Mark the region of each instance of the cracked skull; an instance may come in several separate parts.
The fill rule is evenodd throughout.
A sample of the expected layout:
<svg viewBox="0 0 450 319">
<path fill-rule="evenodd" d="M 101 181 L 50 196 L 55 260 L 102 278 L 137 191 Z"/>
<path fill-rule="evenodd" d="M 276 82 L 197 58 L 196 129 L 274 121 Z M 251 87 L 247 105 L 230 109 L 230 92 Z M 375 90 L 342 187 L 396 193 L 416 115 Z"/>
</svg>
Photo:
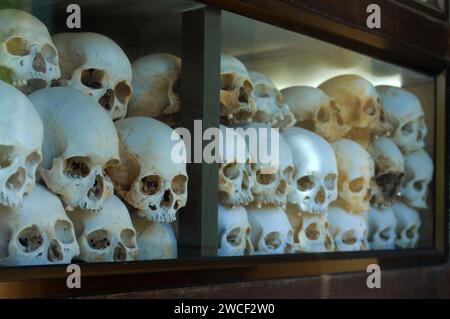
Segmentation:
<svg viewBox="0 0 450 319">
<path fill-rule="evenodd" d="M 246 209 L 242 206 L 230 207 L 224 206 L 219 204 L 218 211 L 218 240 L 219 244 L 218 251 L 218 256 L 241 256 L 253 254 L 254 250 L 251 241 L 251 228 Z"/>
<path fill-rule="evenodd" d="M 58 197 L 51 193 L 39 184 L 32 193 L 24 197 L 23 207 L 14 210 L 7 207 L 0 206 L 0 232 L 5 239 L 9 242 L 3 241 L 4 248 L 0 242 L 0 264 L 8 266 L 34 265 L 57 264 L 70 264 L 73 258 L 79 254 L 79 247 L 76 240 L 73 225 L 66 213 Z"/>
<path fill-rule="evenodd" d="M 52 81 L 59 78 L 60 72 L 58 61 L 58 54 L 50 36 L 46 26 L 36 18 L 28 13 L 23 11 L 12 9 L 2 9 L 0 13 L 0 79 L 11 84 L 26 94 L 31 93 L 36 90 L 49 87 Z"/>
<path fill-rule="evenodd" d="M 41 150 L 43 141 L 43 126 L 41 118 L 28 98 L 15 88 L 5 83 L 0 81 L 0 204 L 6 206 L 17 207 L 21 206 L 24 194 L 30 193 L 34 189 L 36 178 L 35 179 L 36 170 L 42 158 Z"/>
<path fill-rule="evenodd" d="M 288 196 L 288 203 L 293 204 L 302 212 L 308 212 L 314 214 L 324 214 L 332 201 L 336 200 L 338 193 L 337 186 L 338 172 L 335 153 L 328 142 L 318 135 L 304 129 L 296 127 L 292 127 L 283 132 L 283 136 L 289 144 L 292 152 L 294 167 L 293 185 L 292 190 Z"/>
<path fill-rule="evenodd" d="M 417 244 L 420 238 L 419 232 L 421 227 L 421 219 L 419 214 L 417 210 L 408 206 L 401 202 L 395 202 L 392 207 L 394 212 L 397 223 L 396 234 L 397 234 L 396 245 L 399 248 L 406 249 L 413 248 L 417 247 Z"/>
<path fill-rule="evenodd" d="M 132 69 L 131 64 L 125 53 L 114 41 L 100 34 L 86 32 L 82 33 L 61 33 L 53 36 L 53 40 L 58 50 L 60 57 L 61 78 L 58 85 L 67 85 L 82 91 L 82 92 L 95 98 L 99 105 L 110 114 L 112 120 L 123 118 L 127 115 L 127 107 L 133 91 L 131 86 L 132 76 Z"/>
<path fill-rule="evenodd" d="M 121 163 L 110 167 L 108 172 L 112 179 L 118 194 L 129 204 L 138 210 L 139 216 L 144 216 L 151 221 L 166 222 L 173 222 L 176 218 L 176 212 L 187 203 L 187 189 L 188 177 L 186 171 L 186 149 L 183 141 L 177 133 L 165 124 L 155 119 L 143 117 L 134 117 L 120 120 L 116 122 L 116 126 L 120 141 L 120 151 Z M 179 158 L 174 158 L 172 152 L 175 148 L 180 151 Z"/>
<path fill-rule="evenodd" d="M 386 207 L 382 208 L 372 207 L 369 216 L 369 239 L 368 239 L 371 250 L 390 250 L 395 249 L 396 239 L 396 232 L 397 222 L 395 217 L 394 212 L 391 207 Z"/>
<path fill-rule="evenodd" d="M 139 252 L 136 240 L 136 232 L 132 224 L 130 216 L 126 207 L 117 197 L 113 195 L 106 200 L 101 211 L 93 213 L 83 210 L 76 210 L 68 214 L 73 222 L 77 239 L 80 247 L 80 253 L 77 259 L 87 262 L 119 262 L 137 260 Z"/>
<path fill-rule="evenodd" d="M 104 173 L 107 166 L 119 160 L 119 145 L 116 131 L 113 122 L 105 112 L 96 106 L 96 101 L 90 97 L 70 87 L 45 88 L 29 96 L 40 114 L 44 124 L 43 160 L 38 171 L 48 188 L 61 197 L 66 206 L 66 211 L 77 207 L 89 210 L 100 210 L 105 199 L 113 194 L 113 186 L 111 180 Z"/>
</svg>

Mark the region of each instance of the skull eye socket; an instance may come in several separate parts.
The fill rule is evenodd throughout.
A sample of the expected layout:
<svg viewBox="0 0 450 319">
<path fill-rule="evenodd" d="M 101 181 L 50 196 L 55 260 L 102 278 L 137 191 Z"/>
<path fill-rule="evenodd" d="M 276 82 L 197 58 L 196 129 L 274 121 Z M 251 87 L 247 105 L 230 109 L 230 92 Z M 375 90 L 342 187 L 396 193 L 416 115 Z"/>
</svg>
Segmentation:
<svg viewBox="0 0 450 319">
<path fill-rule="evenodd" d="M 268 87 L 266 85 L 262 84 L 257 84 L 255 87 L 253 92 L 255 96 L 262 98 L 266 98 L 270 96 L 270 91 Z"/>
<path fill-rule="evenodd" d="M 94 89 L 101 89 L 102 87 L 102 81 L 105 76 L 105 72 L 101 70 L 90 68 L 92 69 L 87 69 L 82 71 L 81 76 L 81 80 L 82 84 L 89 88 Z"/>
<path fill-rule="evenodd" d="M 42 47 L 41 51 L 46 61 L 50 63 L 50 64 L 57 65 L 57 53 L 56 49 L 52 46 L 48 44 L 46 44 Z"/>
<path fill-rule="evenodd" d="M 306 237 L 310 240 L 314 241 L 318 239 L 320 235 L 320 232 L 317 224 L 315 223 L 311 223 L 306 229 L 305 231 Z"/>
<path fill-rule="evenodd" d="M 375 115 L 376 111 L 376 109 L 373 103 L 372 99 L 369 99 L 365 104 L 363 108 L 363 112 L 368 115 L 371 116 Z"/>
<path fill-rule="evenodd" d="M 65 220 L 58 220 L 55 224 L 55 233 L 58 240 L 65 244 L 70 244 L 74 242 L 74 240 L 71 223 Z"/>
<path fill-rule="evenodd" d="M 231 91 L 235 89 L 234 79 L 234 75 L 232 74 L 221 74 L 220 77 L 221 86 L 221 90 L 226 91 Z"/>
<path fill-rule="evenodd" d="M 18 245 L 23 252 L 30 253 L 35 251 L 41 247 L 43 243 L 43 238 L 41 233 L 37 226 L 33 225 L 24 229 L 18 234 L 17 239 Z"/>
<path fill-rule="evenodd" d="M 276 180 L 277 175 L 275 174 L 263 174 L 260 169 L 256 173 L 257 180 L 259 184 L 266 185 L 268 185 L 272 183 Z"/>
<path fill-rule="evenodd" d="M 330 191 L 335 189 L 337 177 L 336 174 L 329 174 L 325 176 L 324 181 L 324 185 L 327 190 L 331 190 Z"/>
<path fill-rule="evenodd" d="M 120 237 L 121 241 L 127 248 L 132 249 L 136 248 L 135 239 L 134 241 L 135 235 L 135 234 L 134 230 L 130 229 L 125 229 L 121 231 Z"/>
<path fill-rule="evenodd" d="M 172 85 L 172 92 L 178 97 L 182 96 L 181 95 L 181 79 L 179 78 L 177 78 Z"/>
<path fill-rule="evenodd" d="M 416 226 L 413 226 L 409 227 L 406 231 L 406 237 L 409 239 L 413 239 L 415 235 L 416 230 Z"/>
<path fill-rule="evenodd" d="M 240 175 L 240 172 L 239 167 L 237 164 L 233 163 L 228 163 L 230 164 L 225 165 L 223 169 L 223 173 L 226 178 L 233 180 L 237 179 Z"/>
<path fill-rule="evenodd" d="M 360 177 L 360 178 L 355 179 L 351 181 L 350 180 L 349 187 L 350 191 L 354 193 L 358 193 L 362 191 L 364 188 L 364 178 Z"/>
<path fill-rule="evenodd" d="M 142 179 L 141 180 L 142 185 L 141 190 L 145 195 L 153 195 L 159 192 L 161 186 L 160 177 L 156 175 L 150 175 L 152 176 L 147 176 Z"/>
<path fill-rule="evenodd" d="M 19 37 L 15 37 L 8 39 L 6 42 L 6 48 L 8 52 L 12 55 L 17 56 L 25 56 L 30 54 L 31 53 L 30 48 L 30 46 L 27 40 L 23 38 Z"/>
<path fill-rule="evenodd" d="M 379 237 L 384 241 L 388 241 L 390 238 L 390 228 L 387 228 L 381 231 L 380 232 Z"/>
<path fill-rule="evenodd" d="M 300 191 L 305 191 L 310 190 L 314 188 L 316 182 L 316 178 L 312 175 L 308 175 L 310 176 L 304 176 L 297 180 L 297 186 Z"/>
<path fill-rule="evenodd" d="M 280 233 L 278 232 L 271 232 L 265 236 L 264 241 L 268 249 L 273 250 L 277 249 L 281 246 L 282 242 Z"/>
<path fill-rule="evenodd" d="M 343 233 L 342 238 L 343 243 L 347 245 L 353 245 L 355 244 L 357 240 L 355 234 L 353 230 L 350 230 Z"/>
<path fill-rule="evenodd" d="M 74 178 L 82 178 L 87 176 L 90 174 L 90 170 L 88 162 L 88 159 L 83 157 L 73 157 L 66 160 L 64 173 L 68 176 Z"/>
<path fill-rule="evenodd" d="M 33 166 L 38 165 L 41 160 L 41 155 L 39 153 L 35 152 L 34 152 L 28 156 L 26 160 L 26 165 L 29 167 L 35 167 Z M 0 166 L 1 168 L 1 163 Z"/>
<path fill-rule="evenodd" d="M 229 232 L 226 237 L 227 242 L 232 246 L 235 247 L 237 247 L 241 245 L 242 239 L 240 233 L 241 233 L 240 228 L 235 228 Z"/>
<path fill-rule="evenodd" d="M 328 109 L 324 107 L 321 107 L 319 111 L 317 116 L 319 121 L 323 123 L 325 123 L 329 122 L 330 118 L 330 113 Z"/>
<path fill-rule="evenodd" d="M 6 168 L 12 165 L 12 163 L 11 158 L 10 158 L 14 148 L 10 146 L 0 146 L 0 169 L 5 168 Z"/>
<path fill-rule="evenodd" d="M 117 84 L 114 89 L 115 96 L 119 101 L 120 103 L 125 104 L 127 103 L 132 93 L 132 90 L 130 86 L 125 82 L 121 82 Z"/>
<path fill-rule="evenodd" d="M 174 177 L 172 181 L 172 189 L 176 194 L 181 195 L 185 193 L 186 191 L 187 177 L 183 175 L 178 175 Z"/>
<path fill-rule="evenodd" d="M 93 249 L 99 250 L 103 250 L 111 246 L 111 241 L 110 236 L 108 231 L 103 229 L 99 229 L 90 233 L 87 237 L 87 239 L 89 246 Z"/>
<path fill-rule="evenodd" d="M 420 181 L 415 181 L 413 184 L 413 186 L 416 191 L 422 191 L 422 190 L 424 187 L 424 182 L 419 180 Z"/>
<path fill-rule="evenodd" d="M 276 96 L 276 104 L 280 107 L 282 107 L 284 103 L 284 99 L 282 94 L 281 93 L 277 93 Z"/>
<path fill-rule="evenodd" d="M 282 175 L 283 173 L 284 178 L 288 180 L 291 180 L 292 177 L 294 172 L 294 167 L 290 166 L 284 169 Z"/>
<path fill-rule="evenodd" d="M 401 132 L 403 136 L 407 136 L 413 133 L 414 129 L 413 125 L 410 121 L 410 123 L 406 123 L 401 129 Z"/>
</svg>

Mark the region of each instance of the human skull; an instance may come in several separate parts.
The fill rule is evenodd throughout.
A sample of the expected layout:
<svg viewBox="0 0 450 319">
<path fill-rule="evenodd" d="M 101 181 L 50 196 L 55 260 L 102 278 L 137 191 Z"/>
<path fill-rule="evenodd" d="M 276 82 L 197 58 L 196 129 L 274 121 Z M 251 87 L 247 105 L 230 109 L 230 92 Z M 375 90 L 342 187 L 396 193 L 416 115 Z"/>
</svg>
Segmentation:
<svg viewBox="0 0 450 319">
<path fill-rule="evenodd" d="M 226 118 L 227 124 L 238 124 L 247 122 L 251 122 L 257 110 L 256 104 L 252 97 L 253 88 L 253 84 L 246 68 L 238 59 L 226 54 L 221 54 L 221 70 L 220 79 L 221 83 L 220 102 L 221 109 L 220 116 Z"/>
<path fill-rule="evenodd" d="M 58 197 L 53 194 L 38 184 L 33 192 L 24 197 L 23 206 L 15 210 L 4 206 L 0 206 L 0 229 L 1 237 L 8 240 L 0 242 L 0 265 L 11 266 L 57 264 L 70 264 L 73 258 L 79 254 L 79 247 L 76 240 L 73 224 L 68 217 Z"/>
<path fill-rule="evenodd" d="M 329 232 L 328 218 L 327 214 L 319 215 L 299 211 L 294 205 L 288 204 L 286 210 L 287 215 L 294 231 L 294 250 L 297 252 L 316 253 L 323 252 L 333 252 L 335 247 L 334 240 Z"/>
<path fill-rule="evenodd" d="M 119 160 L 119 146 L 117 134 L 113 123 L 108 114 L 96 106 L 96 101 L 77 90 L 69 87 L 56 87 L 40 90 L 30 95 L 30 99 L 40 114 L 44 124 L 43 160 L 38 171 L 48 188 L 61 197 L 66 206 L 66 210 L 77 208 L 95 211 L 101 209 L 105 199 L 113 194 L 113 185 L 109 178 L 104 173 L 107 166 Z"/>
<path fill-rule="evenodd" d="M 269 205 L 259 208 L 256 206 L 251 205 L 246 207 L 251 228 L 251 239 L 255 254 L 259 255 L 280 254 L 288 254 L 293 252 L 292 248 L 294 243 L 293 231 L 285 212 L 280 208 L 275 206 Z"/>
<path fill-rule="evenodd" d="M 328 142 L 318 135 L 304 129 L 297 127 L 291 127 L 283 132 L 283 136 L 288 143 L 292 151 L 293 160 L 295 169 L 293 179 L 293 185 L 292 190 L 287 199 L 289 203 L 294 204 L 299 211 L 315 214 L 324 214 L 332 201 L 336 200 L 338 193 L 337 185 L 338 173 L 336 157 L 332 148 Z"/>
<path fill-rule="evenodd" d="M 133 78 L 132 85 L 134 90 L 133 95 L 129 103 L 128 116 L 143 116 L 157 118 L 179 112 L 180 108 L 180 83 L 181 61 L 178 57 L 168 54 L 152 54 L 140 58 L 132 64 L 133 72 Z"/>
<path fill-rule="evenodd" d="M 148 221 L 148 219 L 141 217 L 133 213 L 132 218 L 133 224 L 136 230 L 137 236 L 137 244 L 139 248 L 139 260 L 149 260 L 172 259 L 177 258 L 177 241 L 173 225 L 168 223 L 152 222 Z"/>
<path fill-rule="evenodd" d="M 317 88 L 306 86 L 294 86 L 281 90 L 285 100 L 291 110 L 295 115 L 297 123 L 296 125 L 316 133 L 329 141 L 333 141 L 342 137 L 351 129 L 351 125 L 344 122 L 339 109 L 335 100 L 330 98 L 321 90 Z"/>
<path fill-rule="evenodd" d="M 394 212 L 391 207 L 378 208 L 372 206 L 371 211 L 369 215 L 369 240 L 368 240 L 371 250 L 390 250 L 395 249 L 396 237 L 396 232 L 397 222 L 395 217 Z"/>
<path fill-rule="evenodd" d="M 253 119 L 255 122 L 264 123 L 272 127 L 282 130 L 295 125 L 296 120 L 294 115 L 289 108 L 289 107 L 283 100 L 283 96 L 282 94 L 271 80 L 266 76 L 257 72 L 249 72 L 254 88 L 252 95 L 257 107 L 257 111 Z"/>
<path fill-rule="evenodd" d="M 257 123 L 249 123 L 241 126 L 242 130 L 237 129 L 237 132 L 241 131 L 246 140 L 247 147 L 249 150 L 251 158 L 255 163 L 250 164 L 252 184 L 251 191 L 254 197 L 254 203 L 260 207 L 261 205 L 274 204 L 278 206 L 285 206 L 287 202 L 287 196 L 290 192 L 292 187 L 292 179 L 294 168 L 291 149 L 286 141 L 278 131 L 265 124 Z"/>
<path fill-rule="evenodd" d="M 219 170 L 219 202 L 224 205 L 230 205 L 235 206 L 242 205 L 246 205 L 255 199 L 251 191 L 253 184 L 253 180 L 251 176 L 251 169 L 250 164 L 251 160 L 244 137 L 236 132 L 235 129 L 226 127 L 222 125 L 220 127 L 219 156 L 220 163 Z"/>
<path fill-rule="evenodd" d="M 364 214 L 353 214 L 337 206 L 331 206 L 328 212 L 329 229 L 332 236 L 334 238 L 336 251 L 364 251 L 369 249 L 368 240 L 368 233 L 367 216 Z"/>
<path fill-rule="evenodd" d="M 41 150 L 43 141 L 43 126 L 41 118 L 28 98 L 12 86 L 0 81 L 0 194 L 0 204 L 6 206 L 17 207 L 21 206 L 23 195 L 32 192 L 35 185 L 35 176 L 36 170 L 42 158 Z"/>
<path fill-rule="evenodd" d="M 132 224 L 130 216 L 127 208 L 117 197 L 113 195 L 106 200 L 102 210 L 94 213 L 87 211 L 78 209 L 68 213 L 75 227 L 75 232 L 80 248 L 80 253 L 77 259 L 87 262 L 119 262 L 124 261 L 137 260 L 139 252 L 136 240 L 136 232 Z"/>
<path fill-rule="evenodd" d="M 88 95 L 93 96 L 98 103 L 109 113 L 113 120 L 123 118 L 127 115 L 127 106 L 133 92 L 131 84 L 132 78 L 132 69 L 131 64 L 123 50 L 112 40 L 100 34 L 85 32 L 78 33 L 61 33 L 53 36 L 53 40 L 59 52 L 61 73 L 60 84 L 73 87 Z"/>
<path fill-rule="evenodd" d="M 369 153 L 365 150 L 356 142 L 346 139 L 342 139 L 331 143 L 336 155 L 339 174 L 338 183 L 339 194 L 338 201 L 340 206 L 351 213 L 355 213 L 368 212 L 370 205 L 370 201 L 372 197 L 372 188 L 375 171 L 375 165 L 373 160 Z"/>
<path fill-rule="evenodd" d="M 428 132 L 424 118 L 425 116 L 420 102 L 417 97 L 413 94 L 400 88 L 389 86 L 379 86 L 376 88 L 380 97 L 382 106 L 386 119 L 392 127 L 393 131 L 393 140 L 403 152 L 409 152 L 425 147 L 424 139 Z"/>
<path fill-rule="evenodd" d="M 400 191 L 402 197 L 410 206 L 421 209 L 427 208 L 427 199 L 429 191 L 429 185 L 432 180 L 434 171 L 434 165 L 432 160 L 424 149 L 420 149 L 405 156 L 405 162 L 404 164 L 406 173 L 402 181 Z"/>
<path fill-rule="evenodd" d="M 404 159 L 402 153 L 391 139 L 387 137 L 379 137 L 372 142 L 369 148 L 369 151 L 375 163 L 375 169 L 376 185 L 373 185 L 372 198 L 372 204 L 376 205 L 380 207 L 384 207 L 392 205 L 394 199 L 397 195 L 400 188 L 400 184 L 405 172 L 404 167 Z"/>
<path fill-rule="evenodd" d="M 176 218 L 176 212 L 187 203 L 187 189 L 188 177 L 186 171 L 186 149 L 183 141 L 177 133 L 165 124 L 155 119 L 143 117 L 134 117 L 120 120 L 116 122 L 116 126 L 120 142 L 120 148 L 121 163 L 108 168 L 107 172 L 113 181 L 117 194 L 137 210 L 140 216 L 144 216 L 151 221 L 166 222 L 173 222 Z M 178 149 L 181 157 L 174 159 L 172 151 Z"/>
<path fill-rule="evenodd" d="M 251 226 L 250 226 L 246 209 L 242 206 L 230 207 L 224 206 L 219 204 L 218 211 L 218 239 L 219 243 L 218 252 L 218 256 L 241 256 L 253 254 L 254 250 L 251 241 Z"/>
<path fill-rule="evenodd" d="M 406 249 L 411 248 L 417 247 L 417 244 L 420 237 L 419 233 L 421 225 L 421 219 L 419 213 L 414 209 L 408 206 L 401 202 L 395 202 L 392 207 L 397 221 L 397 226 L 396 230 L 397 236 L 396 244 L 398 248 Z"/>
<path fill-rule="evenodd" d="M 33 16 L 26 12 L 14 9 L 2 9 L 0 13 L 0 79 L 16 87 L 24 93 L 29 94 L 36 90 L 49 87 L 52 81 L 60 77 L 60 70 L 58 60 L 58 53 L 53 43 L 47 28 L 43 23 Z"/>
</svg>

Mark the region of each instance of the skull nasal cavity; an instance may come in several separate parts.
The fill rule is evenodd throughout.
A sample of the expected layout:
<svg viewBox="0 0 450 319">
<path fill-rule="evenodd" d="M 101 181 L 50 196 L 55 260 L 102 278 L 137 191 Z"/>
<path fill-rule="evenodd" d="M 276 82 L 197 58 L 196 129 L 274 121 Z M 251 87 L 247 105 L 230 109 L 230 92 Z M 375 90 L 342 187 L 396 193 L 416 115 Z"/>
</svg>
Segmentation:
<svg viewBox="0 0 450 319">
<path fill-rule="evenodd" d="M 324 189 L 321 187 L 319 191 L 316 195 L 315 198 L 315 202 L 318 204 L 322 204 L 324 203 L 326 198 Z"/>
<path fill-rule="evenodd" d="M 62 250 L 60 245 L 57 240 L 52 240 L 50 244 L 47 252 L 47 256 L 48 260 L 53 262 L 57 261 L 61 261 L 63 259 L 63 255 Z"/>
<path fill-rule="evenodd" d="M 35 56 L 35 57 L 32 64 L 32 68 L 37 72 L 45 73 L 46 71 L 46 64 L 44 56 L 43 57 L 42 53 L 38 52 Z"/>
<path fill-rule="evenodd" d="M 118 261 L 126 261 L 127 257 L 127 254 L 126 249 L 123 245 L 122 243 L 118 243 L 120 244 L 114 249 L 113 260 L 117 262 Z"/>
<path fill-rule="evenodd" d="M 6 183 L 6 187 L 11 190 L 13 190 L 11 189 L 17 190 L 21 189 L 25 181 L 25 171 L 23 168 L 19 168 L 12 176 L 10 176 Z"/>
<path fill-rule="evenodd" d="M 160 206 L 163 207 L 171 207 L 172 202 L 173 198 L 171 191 L 169 189 L 165 191 L 162 199 L 160 203 Z"/>
<path fill-rule="evenodd" d="M 99 99 L 99 103 L 105 110 L 110 111 L 112 108 L 114 104 L 115 100 L 115 95 L 113 90 L 109 89 L 108 89 L 104 95 Z"/>
<path fill-rule="evenodd" d="M 249 96 L 244 87 L 241 87 L 239 90 L 239 96 L 238 98 L 239 102 L 244 103 L 248 103 L 249 101 Z"/>
</svg>

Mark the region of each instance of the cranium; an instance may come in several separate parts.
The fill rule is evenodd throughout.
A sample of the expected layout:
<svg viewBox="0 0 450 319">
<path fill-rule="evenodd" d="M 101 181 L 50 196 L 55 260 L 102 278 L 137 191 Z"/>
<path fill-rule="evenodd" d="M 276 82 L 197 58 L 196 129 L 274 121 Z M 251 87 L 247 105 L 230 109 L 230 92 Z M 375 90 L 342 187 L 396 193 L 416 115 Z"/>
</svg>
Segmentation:
<svg viewBox="0 0 450 319">
<path fill-rule="evenodd" d="M 251 229 L 248 218 L 246 209 L 242 206 L 230 207 L 219 205 L 218 210 L 218 239 L 219 243 L 218 252 L 218 256 L 241 256 L 253 254 L 253 248 L 250 237 L 251 233 Z"/>
<path fill-rule="evenodd" d="M 329 141 L 333 141 L 342 137 L 351 129 L 351 125 L 344 122 L 339 109 L 335 100 L 330 98 L 321 90 L 313 87 L 303 86 L 295 86 L 281 90 L 285 100 L 291 110 L 295 115 L 297 123 L 296 125 L 316 133 Z"/>
<path fill-rule="evenodd" d="M 404 163 L 406 174 L 402 181 L 400 191 L 402 197 L 410 206 L 422 209 L 427 208 L 427 199 L 429 191 L 429 185 L 433 178 L 434 166 L 433 161 L 424 149 L 420 149 L 405 156 L 405 163 Z"/>
<path fill-rule="evenodd" d="M 113 195 L 106 200 L 102 210 L 94 213 L 82 210 L 76 210 L 68 214 L 75 226 L 75 231 L 80 248 L 80 254 L 77 259 L 88 262 L 105 262 L 138 260 L 138 248 L 136 240 L 136 232 L 132 224 L 130 216 L 126 207 L 117 197 Z"/>
<path fill-rule="evenodd" d="M 404 159 L 402 153 L 391 139 L 386 137 L 379 137 L 372 142 L 369 148 L 369 151 L 375 163 L 375 169 L 376 185 L 373 185 L 373 191 L 372 204 L 383 207 L 390 206 L 397 195 L 400 187 L 400 183 L 405 173 L 404 166 Z"/>
<path fill-rule="evenodd" d="M 295 168 L 293 180 L 293 187 L 291 192 L 288 196 L 288 203 L 294 204 L 299 211 L 315 214 L 325 214 L 329 204 L 337 198 L 338 194 L 337 186 L 338 172 L 335 153 L 328 142 L 318 135 L 304 129 L 296 127 L 292 127 L 283 132 L 283 136 L 288 143 L 291 149 Z"/>
<path fill-rule="evenodd" d="M 26 12 L 14 9 L 2 9 L 0 13 L 0 80 L 6 81 L 19 89 L 26 94 L 42 88 L 49 87 L 52 81 L 60 77 L 60 71 L 58 61 L 58 54 L 47 29 L 43 23 L 33 16 Z"/>
<path fill-rule="evenodd" d="M 374 161 L 368 152 L 366 151 L 357 143 L 347 139 L 342 139 L 331 143 L 336 155 L 339 174 L 338 183 L 339 194 L 338 201 L 340 206 L 350 213 L 355 213 L 368 212 L 370 205 L 370 201 L 372 197 L 372 188 L 375 169 Z"/>
<path fill-rule="evenodd" d="M 247 70 L 243 64 L 236 58 L 226 54 L 221 54 L 221 70 L 220 79 L 221 83 L 220 102 L 221 110 L 220 115 L 225 118 L 226 122 L 229 124 L 238 124 L 246 122 L 251 122 L 257 110 L 255 102 L 252 97 L 253 88 L 253 84 Z"/>
<path fill-rule="evenodd" d="M 274 206 L 268 205 L 260 208 L 253 206 L 246 207 L 251 228 L 251 238 L 252 244 L 255 250 L 255 254 L 261 255 L 274 254 L 285 254 L 292 253 L 293 243 L 294 245 L 293 231 L 285 212 L 281 208 Z"/>
<path fill-rule="evenodd" d="M 0 206 L 0 232 L 4 238 L 0 243 L 0 264 L 8 266 L 33 265 L 56 264 L 66 264 L 71 263 L 73 257 L 79 255 L 79 248 L 75 236 L 73 224 L 67 216 L 61 203 L 57 196 L 51 193 L 43 187 L 38 185 L 32 193 L 24 197 L 23 206 L 15 210 L 4 206 Z"/>
<path fill-rule="evenodd" d="M 128 116 L 143 116 L 157 118 L 168 116 L 180 111 L 180 83 L 181 61 L 178 57 L 168 54 L 153 54 L 142 57 L 135 61 L 132 66 L 133 70 L 133 79 L 132 83 L 134 90 L 129 106 Z"/>
<path fill-rule="evenodd" d="M 336 251 L 361 251 L 368 250 L 369 248 L 367 237 L 368 233 L 367 216 L 364 214 L 353 214 L 348 212 L 342 208 L 337 206 L 331 206 L 328 212 L 329 230 L 335 242 Z"/>
<path fill-rule="evenodd" d="M 132 71 L 131 64 L 123 50 L 112 40 L 102 35 L 94 33 L 85 32 L 83 33 L 62 33 L 53 36 L 53 40 L 57 48 L 60 55 L 60 61 L 61 75 L 60 84 L 73 87 L 88 95 L 93 96 L 98 103 L 109 113 L 112 119 L 116 119 L 125 118 L 127 111 L 127 106 L 132 94 Z"/>
<path fill-rule="evenodd" d="M 174 259 L 177 258 L 177 241 L 172 224 L 167 223 L 153 222 L 148 221 L 148 219 L 140 217 L 136 214 L 132 214 L 132 221 L 137 233 L 137 244 L 139 248 L 139 260 L 146 260 Z"/>
<path fill-rule="evenodd" d="M 420 237 L 419 232 L 421 225 L 421 219 L 419 213 L 414 209 L 408 206 L 401 202 L 395 202 L 392 207 L 397 221 L 397 226 L 396 230 L 397 236 L 396 244 L 398 248 L 406 249 L 411 248 L 415 248 L 417 244 Z"/>
<path fill-rule="evenodd" d="M 257 110 L 253 120 L 260 123 L 264 123 L 272 127 L 283 130 L 294 125 L 296 121 L 294 114 L 290 110 L 288 105 L 284 103 L 282 94 L 271 80 L 266 76 L 257 72 L 249 72 L 250 76 L 254 86 L 252 96 L 256 104 Z"/>
<path fill-rule="evenodd" d="M 396 232 L 397 222 L 395 217 L 394 212 L 391 207 L 377 208 L 379 207 L 372 207 L 369 216 L 369 244 L 371 250 L 391 250 L 395 248 L 396 238 Z"/>
<path fill-rule="evenodd" d="M 423 110 L 420 102 L 416 96 L 411 93 L 399 88 L 390 86 L 379 86 L 377 89 L 387 121 L 393 127 L 393 140 L 403 152 L 410 152 L 424 147 L 424 139 L 427 134 L 428 130 L 425 123 Z"/>
<path fill-rule="evenodd" d="M 43 141 L 43 125 L 39 115 L 30 101 L 19 91 L 13 87 L 1 81 L 0 82 L 0 204 L 7 206 L 16 207 L 21 206 L 23 195 L 29 193 L 33 190 L 35 183 L 35 176 L 36 170 L 42 158 L 41 150 Z"/>
<path fill-rule="evenodd" d="M 107 166 L 119 160 L 119 144 L 114 125 L 108 114 L 98 107 L 95 100 L 75 89 L 68 87 L 57 87 L 40 90 L 30 95 L 31 100 L 41 116 L 44 126 L 43 161 L 38 171 L 48 188 L 61 197 L 66 206 L 66 210 L 71 210 L 76 207 L 89 210 L 100 210 L 105 199 L 113 194 L 113 186 L 108 177 L 104 175 L 104 171 Z"/>
<path fill-rule="evenodd" d="M 138 210 L 138 213 L 151 221 L 172 222 L 176 219 L 176 212 L 186 204 L 187 198 L 187 187 L 188 177 L 186 171 L 186 150 L 183 142 L 176 132 L 162 122 L 151 118 L 141 117 L 134 117 L 120 120 L 116 122 L 116 126 L 121 144 L 121 164 L 109 167 L 108 172 L 112 179 L 117 193 L 129 204 Z M 181 158 L 172 158 L 172 151 L 178 146 L 182 146 Z M 178 140 L 172 139 L 175 136 Z"/>
<path fill-rule="evenodd" d="M 294 205 L 288 204 L 286 210 L 287 215 L 294 231 L 294 251 L 299 252 L 315 253 L 324 252 L 333 252 L 335 247 L 334 241 L 329 232 L 328 218 L 327 214 L 319 215 L 299 211 Z"/>
</svg>

